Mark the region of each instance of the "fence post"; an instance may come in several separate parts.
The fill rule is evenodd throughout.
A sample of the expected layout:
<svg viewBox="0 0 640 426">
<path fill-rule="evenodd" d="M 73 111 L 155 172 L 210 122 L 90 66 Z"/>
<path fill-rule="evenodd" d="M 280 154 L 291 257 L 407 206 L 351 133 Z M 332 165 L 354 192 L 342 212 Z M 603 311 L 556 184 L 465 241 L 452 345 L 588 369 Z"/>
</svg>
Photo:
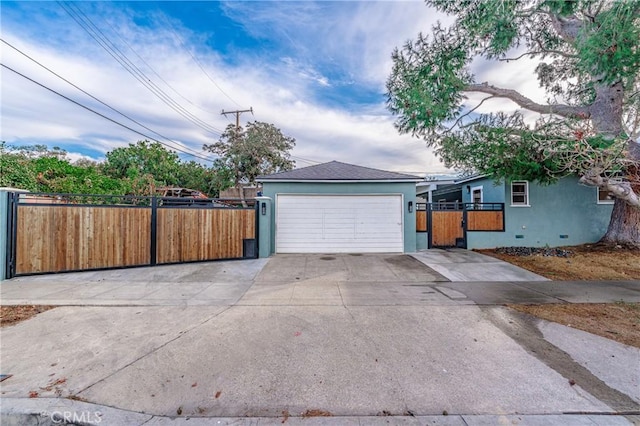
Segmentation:
<svg viewBox="0 0 640 426">
<path fill-rule="evenodd" d="M 255 197 L 258 206 L 256 211 L 258 224 L 258 233 L 257 237 L 258 243 L 258 258 L 265 258 L 271 256 L 272 234 L 272 199 L 269 197 Z"/>
<path fill-rule="evenodd" d="M 9 231 L 9 211 L 10 207 L 9 198 L 10 193 L 4 190 L 0 190 L 0 281 L 9 278 L 9 272 L 10 238 L 11 234 Z"/>
<path fill-rule="evenodd" d="M 151 217 L 150 224 L 151 228 L 150 235 L 151 240 L 150 243 L 150 266 L 155 266 L 157 263 L 157 212 L 158 206 L 157 197 L 151 197 Z"/>
</svg>

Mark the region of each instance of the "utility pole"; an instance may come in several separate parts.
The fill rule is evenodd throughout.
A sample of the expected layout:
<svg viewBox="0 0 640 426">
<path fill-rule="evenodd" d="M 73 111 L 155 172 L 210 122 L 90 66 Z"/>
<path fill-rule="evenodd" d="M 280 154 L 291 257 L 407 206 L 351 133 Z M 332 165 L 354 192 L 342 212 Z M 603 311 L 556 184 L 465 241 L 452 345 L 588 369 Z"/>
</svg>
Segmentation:
<svg viewBox="0 0 640 426">
<path fill-rule="evenodd" d="M 246 110 L 224 111 L 226 110 L 222 109 L 221 115 L 234 114 L 236 115 L 236 132 L 238 132 L 240 127 L 240 121 L 239 123 L 240 114 L 246 112 L 251 112 L 252 116 L 253 114 L 253 110 L 251 106 L 250 109 Z"/>
<path fill-rule="evenodd" d="M 253 116 L 253 110 L 251 106 L 248 110 L 244 110 L 226 111 L 224 109 L 221 111 L 221 115 L 234 114 L 236 115 L 236 133 L 233 138 L 237 141 L 239 136 L 240 123 L 239 119 L 241 114 L 245 112 L 250 112 Z M 239 180 L 238 175 L 236 171 L 236 182 L 235 186 L 238 192 L 240 198 L 242 202 L 243 207 L 248 207 L 245 199 L 244 189 L 242 185 Z"/>
</svg>

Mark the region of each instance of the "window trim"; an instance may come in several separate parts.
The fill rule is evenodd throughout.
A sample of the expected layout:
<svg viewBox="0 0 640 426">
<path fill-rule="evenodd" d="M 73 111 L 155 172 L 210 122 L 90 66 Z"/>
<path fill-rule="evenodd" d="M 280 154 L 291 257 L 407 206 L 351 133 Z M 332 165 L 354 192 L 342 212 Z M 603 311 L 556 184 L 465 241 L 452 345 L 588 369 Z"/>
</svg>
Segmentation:
<svg viewBox="0 0 640 426">
<path fill-rule="evenodd" d="M 475 204 L 475 202 L 473 196 L 475 191 L 479 190 L 480 192 L 480 199 L 479 203 L 483 203 L 484 202 L 483 187 L 484 186 L 476 186 L 471 188 L 471 202 Z"/>
<path fill-rule="evenodd" d="M 511 190 L 510 197 L 510 207 L 531 207 L 530 202 L 529 181 L 525 180 L 518 180 L 513 182 L 512 180 L 510 190 Z M 524 190 L 525 202 L 523 203 L 514 203 L 514 193 L 513 188 L 514 184 L 524 184 L 525 186 Z"/>
<path fill-rule="evenodd" d="M 600 189 L 602 188 L 596 187 L 596 203 L 599 205 L 610 205 L 614 204 L 615 200 L 614 198 L 610 199 L 601 200 L 600 197 L 600 193 L 605 191 Z"/>
</svg>

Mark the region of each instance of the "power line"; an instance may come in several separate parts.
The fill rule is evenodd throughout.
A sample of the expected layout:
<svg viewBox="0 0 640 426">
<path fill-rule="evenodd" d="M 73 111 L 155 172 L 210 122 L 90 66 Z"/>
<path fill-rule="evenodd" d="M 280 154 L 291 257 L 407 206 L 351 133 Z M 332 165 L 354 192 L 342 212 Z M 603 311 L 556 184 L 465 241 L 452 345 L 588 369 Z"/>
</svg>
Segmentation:
<svg viewBox="0 0 640 426">
<path fill-rule="evenodd" d="M 66 13 L 79 25 L 111 56 L 124 67 L 126 71 L 134 77 L 157 97 L 168 106 L 188 120 L 202 129 L 215 135 L 220 135 L 222 131 L 210 125 L 191 113 L 162 90 L 123 53 L 109 39 L 77 5 L 74 6 L 77 10 L 72 9 L 71 4 L 66 5 L 61 2 L 57 2 Z"/>
<path fill-rule="evenodd" d="M 199 158 L 206 161 L 212 162 L 213 160 L 204 157 L 200 157 L 191 153 L 184 151 L 184 150 L 171 147 L 161 141 L 132 128 L 115 120 L 76 101 L 64 95 L 25 75 L 0 62 L 0 66 L 14 73 L 51 92 L 103 118 L 115 124 L 153 141 L 160 143 L 162 145 L 180 152 L 184 154 Z"/>
<path fill-rule="evenodd" d="M 307 159 L 305 159 L 305 158 L 292 155 L 291 154 L 291 158 L 310 164 L 315 165 L 320 164 L 323 162 Z"/>
<path fill-rule="evenodd" d="M 175 144 L 179 144 L 179 142 L 175 141 L 168 137 L 163 135 L 139 122 L 94 96 L 58 74 L 47 67 L 30 56 L 6 41 L 4 39 L 0 38 L 2 42 L 19 53 L 38 65 L 57 77 L 98 102 L 103 105 L 127 119 L 163 138 Z M 189 150 L 194 153 L 193 155 L 199 158 L 209 161 L 215 161 L 199 156 L 199 153 L 189 148 L 184 148 Z M 174 149 L 181 149 L 179 148 L 171 147 Z"/>
<path fill-rule="evenodd" d="M 132 47 L 130 43 L 115 30 L 112 32 L 136 55 L 156 76 L 168 87 L 175 93 L 188 103 L 204 112 L 209 113 L 215 113 L 199 106 L 184 96 L 179 92 L 158 73 L 136 50 Z"/>
<path fill-rule="evenodd" d="M 190 49 L 187 49 L 183 41 L 176 31 L 173 28 L 170 22 L 165 17 L 165 20 L 169 29 L 174 35 L 184 50 L 187 51 L 193 60 L 198 66 L 204 74 L 223 95 L 225 96 L 239 107 L 242 106 L 227 94 L 211 77 L 206 71 L 201 63 L 197 58 L 191 51 Z"/>
</svg>

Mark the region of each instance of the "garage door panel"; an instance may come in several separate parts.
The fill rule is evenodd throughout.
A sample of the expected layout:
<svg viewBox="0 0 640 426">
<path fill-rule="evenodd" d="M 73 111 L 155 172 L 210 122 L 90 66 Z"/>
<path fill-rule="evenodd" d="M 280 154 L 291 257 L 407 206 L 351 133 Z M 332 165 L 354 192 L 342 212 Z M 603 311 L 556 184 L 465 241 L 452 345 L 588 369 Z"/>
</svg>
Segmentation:
<svg viewBox="0 0 640 426">
<path fill-rule="evenodd" d="M 403 241 L 402 214 L 402 197 L 398 195 L 363 196 L 353 195 L 346 196 L 302 195 L 279 195 L 277 199 L 276 214 L 276 251 L 281 253 L 364 252 L 402 252 L 404 248 Z"/>
</svg>

